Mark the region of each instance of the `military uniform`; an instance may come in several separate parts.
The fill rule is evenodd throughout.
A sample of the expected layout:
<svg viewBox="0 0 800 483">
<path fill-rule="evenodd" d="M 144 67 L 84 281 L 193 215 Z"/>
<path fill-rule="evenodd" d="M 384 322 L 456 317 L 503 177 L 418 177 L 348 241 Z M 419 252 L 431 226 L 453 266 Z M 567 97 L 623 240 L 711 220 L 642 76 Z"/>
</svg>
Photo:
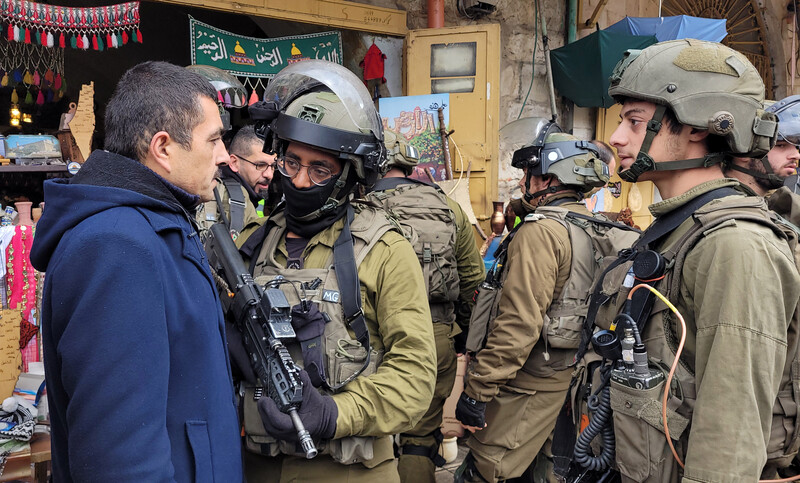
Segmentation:
<svg viewBox="0 0 800 483">
<path fill-rule="evenodd" d="M 574 254 L 567 229 L 558 221 L 547 218 L 521 225 L 509 246 L 498 316 L 494 320 L 485 345 L 469 369 L 465 393 L 478 401 L 488 401 L 486 412 L 487 427 L 474 433 L 467 442 L 475 461 L 475 465 L 483 477 L 495 481 L 519 476 L 531 463 L 550 435 L 570 382 L 571 370 L 567 370 L 575 353 L 575 349 L 555 349 L 548 347 L 542 333 L 547 311 L 553 301 L 558 300 L 569 277 L 573 256 L 592 257 L 592 253 Z M 575 199 L 559 207 L 581 214 L 591 216 L 585 205 L 577 200 L 578 195 L 553 195 L 547 203 Z M 536 209 L 525 202 L 527 213 Z"/>
<path fill-rule="evenodd" d="M 616 460 L 624 481 L 684 482 L 735 481 L 757 481 L 766 461 L 773 407 L 783 372 L 787 345 L 787 327 L 800 296 L 800 281 L 789 246 L 766 225 L 737 219 L 709 231 L 687 252 L 680 275 L 679 293 L 670 294 L 670 298 L 685 319 L 687 330 L 685 346 L 675 376 L 680 395 L 669 402 L 671 437 L 677 441 L 676 449 L 686 465 L 682 472 L 671 453 L 662 431 L 654 428 L 645 411 L 636 412 L 651 399 L 661 400 L 663 384 L 650 391 L 625 390 L 612 385 L 611 404 L 614 409 L 614 428 L 617 441 Z M 673 362 L 679 330 L 676 319 L 665 305 L 657 301 L 642 335 L 650 360 L 669 365 Z M 721 179 L 704 183 L 679 196 L 651 205 L 651 212 L 658 219 L 710 190 L 739 185 L 735 180 Z M 663 254 L 677 250 L 681 238 L 695 222 L 692 216 L 666 237 L 656 249 Z M 695 212 L 695 217 L 710 205 L 739 196 L 712 201 Z M 757 206 L 763 202 L 748 198 Z"/>
<path fill-rule="evenodd" d="M 376 184 L 375 191 L 367 196 L 375 200 L 396 216 L 402 226 L 416 226 L 429 233 L 411 233 L 412 238 L 419 238 L 414 244 L 425 278 L 432 317 L 437 359 L 437 375 L 433 398 L 427 412 L 415 427 L 399 435 L 400 456 L 398 466 L 402 482 L 434 482 L 435 462 L 444 463 L 437 451 L 441 438 L 440 426 L 442 422 L 444 401 L 451 394 L 456 375 L 457 357 L 452 338 L 461 332 L 460 326 L 467 326 L 474 291 L 483 279 L 484 267 L 474 239 L 472 227 L 462 208 L 435 186 L 404 178 L 386 178 Z M 432 234 L 439 243 L 431 244 L 426 241 Z M 433 251 L 426 255 L 425 249 Z M 457 312 L 455 301 L 460 306 Z"/>
<path fill-rule="evenodd" d="M 235 240 L 237 247 L 241 247 L 248 237 L 260 227 L 265 221 L 264 215 L 259 215 L 248 190 L 236 178 L 218 178 L 215 189 L 220 201 L 214 200 L 199 205 L 196 214 L 196 219 L 200 227 L 202 238 L 211 225 L 224 221 L 219 209 L 220 203 L 225 213 L 224 219 L 228 220 L 230 224 L 229 229 L 234 229 L 241 225 Z M 230 193 L 233 188 L 239 191 L 232 202 Z M 230 205 L 237 203 L 237 199 L 241 200 L 237 209 L 232 210 Z M 240 218 L 237 222 L 232 219 L 232 213 Z"/>
<path fill-rule="evenodd" d="M 373 355 L 371 367 L 332 396 L 338 409 L 335 437 L 327 446 L 332 448 L 339 441 L 354 437 L 369 441 L 369 449 L 357 455 L 356 461 L 337 462 L 333 457 L 342 457 L 323 452 L 312 460 L 288 454 L 269 456 L 249 454 L 246 459 L 246 472 L 250 481 L 399 481 L 390 435 L 403 432 L 417 424 L 430 403 L 435 379 L 435 355 L 434 340 L 421 272 L 414 251 L 401 234 L 392 229 L 383 231 L 377 240 L 371 239 L 370 230 L 386 222 L 383 212 L 355 203 L 358 210 L 350 227 L 356 244 L 355 251 L 364 313 Z M 344 217 L 313 236 L 303 251 L 303 268 L 298 270 L 285 269 L 288 257 L 285 238 L 285 221 L 282 213 L 277 213 L 257 236 L 266 240 L 258 252 L 253 275 L 259 283 L 281 273 L 290 279 L 293 273 L 301 277 L 308 272 L 320 273 L 324 285 L 328 280 L 324 270 L 331 266 L 334 245 L 345 223 Z M 336 318 L 335 304 L 326 304 L 318 297 L 314 297 L 323 311 Z M 322 344 L 336 344 L 336 340 L 325 340 Z M 329 377 L 337 377 L 338 371 L 331 371 Z M 245 429 L 247 433 L 247 409 L 245 409 Z M 370 245 L 365 254 L 363 244 Z"/>
</svg>

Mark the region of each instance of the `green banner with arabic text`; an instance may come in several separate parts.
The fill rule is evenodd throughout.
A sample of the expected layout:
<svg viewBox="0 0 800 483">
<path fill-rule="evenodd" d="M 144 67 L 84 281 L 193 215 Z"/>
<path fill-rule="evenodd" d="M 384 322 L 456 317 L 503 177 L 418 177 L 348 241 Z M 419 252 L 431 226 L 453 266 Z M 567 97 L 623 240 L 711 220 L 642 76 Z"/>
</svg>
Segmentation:
<svg viewBox="0 0 800 483">
<path fill-rule="evenodd" d="M 190 25 L 192 64 L 214 66 L 239 76 L 271 78 L 289 64 L 309 59 L 322 59 L 342 64 L 342 51 L 341 36 L 339 32 L 330 32 L 275 38 L 262 39 L 237 35 L 198 21 L 190 17 Z"/>
</svg>

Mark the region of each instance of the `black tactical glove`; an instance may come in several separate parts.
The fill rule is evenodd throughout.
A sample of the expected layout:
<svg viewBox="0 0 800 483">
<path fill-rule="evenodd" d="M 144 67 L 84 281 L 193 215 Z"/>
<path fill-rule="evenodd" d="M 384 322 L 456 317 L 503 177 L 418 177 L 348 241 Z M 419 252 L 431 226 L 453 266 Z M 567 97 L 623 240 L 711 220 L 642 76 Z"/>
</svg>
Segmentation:
<svg viewBox="0 0 800 483">
<path fill-rule="evenodd" d="M 295 305 L 291 308 L 292 325 L 295 330 L 297 339 L 301 347 L 303 358 L 303 365 L 309 376 L 314 387 L 320 387 L 326 380 L 322 339 L 324 333 L 325 325 L 330 319 L 327 315 L 319 311 L 316 304 L 308 302 Z"/>
<path fill-rule="evenodd" d="M 463 391 L 457 403 L 455 414 L 457 419 L 466 426 L 471 426 L 481 428 L 485 427 L 485 415 L 486 403 L 477 401 L 469 396 Z"/>
<path fill-rule="evenodd" d="M 229 356 L 231 361 L 231 370 L 233 379 L 237 381 L 243 380 L 251 384 L 256 384 L 256 376 L 250 362 L 250 357 L 244 346 L 241 332 L 231 323 L 226 322 L 225 325 Z"/>
<path fill-rule="evenodd" d="M 300 378 L 303 384 L 302 404 L 298 410 L 298 414 L 306 429 L 314 440 L 325 439 L 332 439 L 335 434 L 338 409 L 332 397 L 320 393 L 312 385 L 309 377 L 305 370 L 300 370 Z M 281 412 L 271 398 L 264 396 L 259 399 L 258 408 L 264 427 L 268 434 L 279 440 L 290 441 L 298 441 L 297 432 L 289 415 Z"/>
</svg>

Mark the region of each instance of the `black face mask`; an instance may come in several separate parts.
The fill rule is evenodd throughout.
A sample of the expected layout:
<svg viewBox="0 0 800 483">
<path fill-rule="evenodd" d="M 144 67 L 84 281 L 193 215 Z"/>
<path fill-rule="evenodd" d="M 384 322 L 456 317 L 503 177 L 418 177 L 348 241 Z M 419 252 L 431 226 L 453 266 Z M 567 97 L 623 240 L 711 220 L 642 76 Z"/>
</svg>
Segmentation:
<svg viewBox="0 0 800 483">
<path fill-rule="evenodd" d="M 345 214 L 347 205 L 347 198 L 356 183 L 355 176 L 349 176 L 344 189 L 340 192 L 338 199 L 345 199 L 333 210 L 323 215 L 319 213 L 310 220 L 304 221 L 299 219 L 312 214 L 324 205 L 333 191 L 337 180 L 341 175 L 334 176 L 325 186 L 314 186 L 307 188 L 297 188 L 292 184 L 291 179 L 281 175 L 280 180 L 282 190 L 285 198 L 287 227 L 290 231 L 305 238 L 310 238 L 317 233 L 330 226 Z"/>
</svg>

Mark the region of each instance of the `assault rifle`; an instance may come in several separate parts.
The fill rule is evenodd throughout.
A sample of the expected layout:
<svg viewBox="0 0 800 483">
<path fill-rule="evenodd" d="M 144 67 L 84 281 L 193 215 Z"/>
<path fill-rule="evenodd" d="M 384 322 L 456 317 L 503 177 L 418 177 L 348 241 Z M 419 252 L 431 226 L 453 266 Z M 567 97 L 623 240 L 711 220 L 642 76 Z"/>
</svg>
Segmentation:
<svg viewBox="0 0 800 483">
<path fill-rule="evenodd" d="M 237 329 L 241 331 L 245 349 L 250 356 L 253 369 L 261 384 L 267 388 L 268 394 L 281 411 L 289 415 L 297 432 L 302 449 L 309 460 L 317 455 L 317 450 L 309 433 L 305 428 L 297 412 L 302 400 L 303 384 L 299 377 L 299 370 L 281 340 L 296 337 L 291 321 L 291 308 L 283 292 L 276 288 L 263 288 L 255 283 L 238 252 L 227 228 L 222 224 L 214 224 L 210 230 L 210 236 L 207 243 L 213 268 L 220 272 L 232 293 L 231 309 Z"/>
</svg>

